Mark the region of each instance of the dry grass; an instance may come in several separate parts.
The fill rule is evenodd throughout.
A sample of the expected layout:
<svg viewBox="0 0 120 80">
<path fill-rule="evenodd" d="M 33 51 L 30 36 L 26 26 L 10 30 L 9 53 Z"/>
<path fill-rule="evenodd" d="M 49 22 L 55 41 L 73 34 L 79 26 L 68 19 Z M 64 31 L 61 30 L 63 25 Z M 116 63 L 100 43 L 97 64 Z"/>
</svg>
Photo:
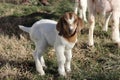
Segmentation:
<svg viewBox="0 0 120 80">
<path fill-rule="evenodd" d="M 57 70 L 57 65 L 55 55 L 54 55 L 50 57 L 49 55 L 54 54 L 54 49 L 53 51 L 50 47 L 48 54 L 45 54 L 45 60 L 48 67 L 49 68 L 45 70 L 46 72 L 46 76 L 44 77 L 40 77 L 36 71 L 35 68 L 34 59 L 33 61 L 32 53 L 34 49 L 34 44 L 28 38 L 27 40 L 27 36 L 23 36 L 21 35 L 19 40 L 16 36 L 8 37 L 10 36 L 0 35 L 0 53 L 1 51 L 0 58 L 0 79 L 7 80 L 19 80 L 23 79 L 32 80 L 36 80 L 38 79 L 45 80 L 43 79 L 50 80 L 48 79 L 53 80 L 59 79 L 58 80 L 64 79 L 65 78 L 59 77 L 55 74 L 59 72 L 55 71 Z M 75 47 L 74 47 L 73 51 L 72 70 L 73 71 L 71 74 L 70 73 L 66 79 L 71 79 L 69 80 L 75 79 L 100 80 L 104 80 L 108 79 L 109 80 L 114 80 L 112 79 L 118 80 L 120 79 L 119 74 L 120 76 L 119 70 L 120 72 L 120 56 L 119 54 L 120 50 L 118 50 L 117 46 L 116 46 L 110 42 L 112 40 L 106 39 L 109 41 L 106 43 L 107 42 L 100 44 L 102 40 L 97 37 L 96 43 L 97 42 L 94 48 L 88 48 L 87 45 L 87 37 L 86 33 L 83 32 L 79 37 L 79 40 Z M 84 35 L 82 34 L 84 33 Z"/>
<path fill-rule="evenodd" d="M 15 79 L 13 78 L 17 79 L 19 77 L 25 76 L 29 78 L 31 74 L 29 73 L 31 72 L 25 70 L 28 69 L 25 67 L 27 67 L 29 63 L 27 62 L 31 62 L 30 60 L 32 59 L 31 54 L 34 51 L 31 48 L 31 42 L 23 37 L 22 37 L 19 39 L 18 39 L 14 36 L 10 38 L 9 36 L 0 35 L 0 53 L 1 51 L 0 56 L 0 73 L 1 77 L 0 78 L 2 79 L 6 78 L 4 79 L 11 78 Z"/>
</svg>

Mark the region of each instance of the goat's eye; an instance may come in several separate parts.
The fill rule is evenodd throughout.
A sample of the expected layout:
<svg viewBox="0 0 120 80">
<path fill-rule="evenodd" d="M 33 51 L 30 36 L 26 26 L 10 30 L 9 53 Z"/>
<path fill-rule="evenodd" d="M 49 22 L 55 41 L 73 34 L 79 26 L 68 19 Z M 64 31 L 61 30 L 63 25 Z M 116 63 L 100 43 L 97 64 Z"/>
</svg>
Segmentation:
<svg viewBox="0 0 120 80">
<path fill-rule="evenodd" d="M 68 23 L 65 19 L 64 21 L 64 24 L 67 25 L 68 25 Z"/>
<path fill-rule="evenodd" d="M 74 22 L 75 24 L 77 21 L 77 19 L 75 19 Z"/>
<path fill-rule="evenodd" d="M 74 20 L 74 24 L 78 23 L 77 22 L 77 20 Z"/>
</svg>

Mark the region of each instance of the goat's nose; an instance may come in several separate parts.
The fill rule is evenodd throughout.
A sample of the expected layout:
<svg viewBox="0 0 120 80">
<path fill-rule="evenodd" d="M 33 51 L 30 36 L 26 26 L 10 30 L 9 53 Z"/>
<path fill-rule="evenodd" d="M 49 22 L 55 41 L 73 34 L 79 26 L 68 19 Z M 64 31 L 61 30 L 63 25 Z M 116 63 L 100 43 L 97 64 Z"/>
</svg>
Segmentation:
<svg viewBox="0 0 120 80">
<path fill-rule="evenodd" d="M 70 33 L 72 33 L 74 28 L 72 27 L 70 27 L 69 30 Z"/>
<path fill-rule="evenodd" d="M 75 28 L 72 26 L 70 26 L 70 30 L 73 30 Z"/>
<path fill-rule="evenodd" d="M 72 31 L 73 30 L 69 29 L 69 33 L 72 33 Z"/>
</svg>

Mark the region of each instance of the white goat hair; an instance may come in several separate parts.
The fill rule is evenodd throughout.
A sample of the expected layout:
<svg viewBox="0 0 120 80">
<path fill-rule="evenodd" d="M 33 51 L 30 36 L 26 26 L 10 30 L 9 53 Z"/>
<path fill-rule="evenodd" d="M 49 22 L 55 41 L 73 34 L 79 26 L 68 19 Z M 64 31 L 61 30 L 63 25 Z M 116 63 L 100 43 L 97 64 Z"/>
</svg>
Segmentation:
<svg viewBox="0 0 120 80">
<path fill-rule="evenodd" d="M 86 15 L 87 9 L 87 0 L 75 0 L 75 5 L 74 9 L 75 7 L 74 11 L 77 15 L 79 12 L 79 17 L 85 21 L 86 23 L 87 21 Z"/>
<path fill-rule="evenodd" d="M 95 14 L 96 12 L 99 13 L 103 14 L 104 16 L 107 12 L 109 15 L 106 19 L 105 26 L 103 26 L 103 30 L 107 31 L 108 27 L 108 23 L 111 16 L 113 21 L 112 32 L 112 39 L 116 44 L 117 42 L 119 46 L 120 44 L 120 40 L 119 29 L 119 25 L 120 11 L 120 0 L 88 0 L 88 6 L 89 20 L 90 25 L 89 32 L 89 44 L 88 42 L 89 46 L 93 46 L 94 45 L 94 41 L 93 36 L 95 25 Z"/>
<path fill-rule="evenodd" d="M 49 45 L 54 47 L 57 58 L 58 64 L 58 71 L 60 75 L 66 76 L 66 72 L 64 71 L 70 72 L 71 70 L 71 63 L 72 53 L 72 49 L 77 41 L 77 34 L 82 27 L 82 21 L 75 13 L 71 12 L 68 12 L 66 13 L 60 18 L 58 22 L 54 21 L 55 20 L 43 19 L 41 20 L 36 22 L 31 26 L 33 27 L 26 27 L 19 25 L 19 28 L 24 31 L 29 33 L 31 39 L 35 44 L 35 50 L 33 54 L 34 59 L 35 61 L 36 69 L 40 74 L 41 75 L 45 75 L 45 73 L 43 69 L 43 67 L 46 67 L 45 62 L 43 56 L 44 51 L 45 51 L 48 46 Z"/>
</svg>

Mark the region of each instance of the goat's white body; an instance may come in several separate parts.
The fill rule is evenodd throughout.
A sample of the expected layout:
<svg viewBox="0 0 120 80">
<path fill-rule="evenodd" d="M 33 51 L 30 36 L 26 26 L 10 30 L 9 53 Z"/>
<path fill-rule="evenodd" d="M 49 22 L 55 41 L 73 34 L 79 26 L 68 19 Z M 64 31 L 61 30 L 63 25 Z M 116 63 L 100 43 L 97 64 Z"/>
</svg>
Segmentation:
<svg viewBox="0 0 120 80">
<path fill-rule="evenodd" d="M 43 56 L 42 55 L 44 51 L 47 47 L 49 45 L 54 46 L 56 52 L 58 63 L 58 68 L 59 74 L 64 76 L 66 75 L 65 70 L 65 68 L 64 70 L 65 67 L 68 72 L 71 71 L 70 64 L 70 63 L 72 56 L 72 51 L 71 51 L 75 44 L 76 43 L 71 43 L 66 40 L 66 39 L 61 36 L 58 35 L 58 31 L 56 30 L 56 26 L 57 22 L 52 20 L 44 19 L 39 21 L 38 20 L 35 24 L 34 23 L 32 27 L 28 28 L 23 26 L 19 26 L 21 30 L 22 29 L 24 31 L 28 32 L 30 35 L 32 41 L 34 41 L 36 48 L 35 47 L 35 52 L 33 54 L 34 60 L 35 58 L 36 67 L 37 71 L 41 74 L 39 75 L 45 75 L 45 73 L 42 66 L 46 66 L 44 60 Z"/>
<path fill-rule="evenodd" d="M 35 42 L 43 39 L 45 41 L 51 46 L 54 46 L 54 44 L 56 37 L 55 37 L 57 33 L 56 29 L 55 29 L 57 22 L 49 20 L 41 20 L 39 21 L 34 24 L 33 25 L 31 28 L 30 35 L 32 40 Z"/>
</svg>

